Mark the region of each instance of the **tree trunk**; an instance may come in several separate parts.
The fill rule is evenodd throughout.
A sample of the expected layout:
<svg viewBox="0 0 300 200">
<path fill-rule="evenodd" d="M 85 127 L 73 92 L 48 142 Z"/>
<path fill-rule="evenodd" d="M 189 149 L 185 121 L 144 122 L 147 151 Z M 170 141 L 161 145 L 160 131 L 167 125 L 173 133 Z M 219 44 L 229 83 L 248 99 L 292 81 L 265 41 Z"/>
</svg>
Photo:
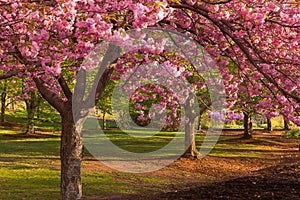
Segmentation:
<svg viewBox="0 0 300 200">
<path fill-rule="evenodd" d="M 285 119 L 284 120 L 284 130 L 290 130 L 289 125 L 289 121 Z"/>
<path fill-rule="evenodd" d="M 6 80 L 4 80 L 4 84 L 2 93 L 1 94 L 1 119 L 0 123 L 3 124 L 5 122 L 5 118 L 6 104 L 7 89 L 6 85 L 7 87 L 6 82 Z"/>
<path fill-rule="evenodd" d="M 103 112 L 103 128 L 104 130 L 107 129 L 106 117 L 104 116 L 106 116 L 106 112 Z"/>
<path fill-rule="evenodd" d="M 1 97 L 1 123 L 2 125 L 5 121 L 5 117 L 6 103 L 6 92 L 2 92 Z"/>
<path fill-rule="evenodd" d="M 61 149 L 60 153 L 61 163 L 61 200 L 78 200 L 82 198 L 81 167 L 83 152 L 83 148 L 82 139 L 80 134 L 82 126 L 74 122 L 83 121 L 81 110 L 73 115 L 72 108 L 72 103 L 83 103 L 84 95 L 85 95 L 86 71 L 82 70 L 77 73 L 77 82 L 74 89 L 74 94 L 70 89 L 66 81 L 63 76 L 59 76 L 57 79 L 65 96 L 67 101 L 64 100 L 51 90 L 47 86 L 43 79 L 39 77 L 32 77 L 37 87 L 43 98 L 47 100 L 50 105 L 51 105 L 60 113 L 62 120 Z M 95 78 L 96 87 L 94 87 L 84 103 L 86 104 L 84 108 L 88 109 L 94 106 L 91 102 L 97 102 L 101 96 L 113 71 L 113 67 L 107 68 L 107 66 L 114 62 L 119 56 L 121 52 L 120 48 L 113 45 L 110 45 L 101 63 L 100 68 Z"/>
<path fill-rule="evenodd" d="M 197 127 L 197 131 L 201 131 L 201 115 L 199 115 L 198 120 Z"/>
<path fill-rule="evenodd" d="M 33 134 L 35 132 L 34 125 L 34 110 L 30 109 L 31 110 L 27 110 L 27 121 L 26 134 Z"/>
<path fill-rule="evenodd" d="M 41 108 L 42 98 L 38 95 L 37 94 L 36 107 L 36 116 L 39 121 L 41 117 Z"/>
<path fill-rule="evenodd" d="M 197 156 L 196 153 L 195 135 L 194 132 L 194 120 L 191 120 L 185 124 L 185 154 L 184 152 L 183 157 L 193 157 Z"/>
<path fill-rule="evenodd" d="M 185 111 L 186 117 L 188 117 L 188 121 L 185 125 L 185 151 L 183 155 L 183 157 L 196 157 L 198 156 L 197 153 L 195 139 L 194 127 L 195 123 L 195 117 L 193 114 L 193 99 L 189 97 L 184 107 Z"/>
<path fill-rule="evenodd" d="M 26 130 L 25 134 L 33 134 L 35 132 L 34 125 L 34 119 L 36 108 L 35 102 L 36 100 L 36 93 L 34 92 L 29 92 L 29 98 L 27 99 L 25 99 L 27 115 L 27 119 Z"/>
<path fill-rule="evenodd" d="M 268 119 L 267 117 L 267 131 L 272 131 L 272 126 L 271 119 Z"/>
<path fill-rule="evenodd" d="M 244 134 L 243 138 L 246 139 L 250 139 L 252 136 L 252 123 L 248 113 L 244 112 Z"/>
<path fill-rule="evenodd" d="M 83 146 L 81 137 L 79 132 L 75 125 L 73 116 L 72 112 L 72 108 L 70 108 L 61 114 L 62 118 L 62 124 L 61 147 L 61 154 L 60 152 L 61 159 L 61 200 L 76 200 L 81 199 L 82 195 L 81 169 L 83 153 Z"/>
</svg>

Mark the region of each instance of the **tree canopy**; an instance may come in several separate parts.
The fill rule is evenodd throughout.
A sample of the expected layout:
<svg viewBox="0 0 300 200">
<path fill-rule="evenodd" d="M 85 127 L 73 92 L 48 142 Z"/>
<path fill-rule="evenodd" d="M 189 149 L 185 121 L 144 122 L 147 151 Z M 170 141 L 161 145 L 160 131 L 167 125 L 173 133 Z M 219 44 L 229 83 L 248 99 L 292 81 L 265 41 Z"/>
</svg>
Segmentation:
<svg viewBox="0 0 300 200">
<path fill-rule="evenodd" d="M 140 29 L 153 26 L 162 27 L 179 31 L 191 37 L 200 43 L 215 59 L 224 80 L 229 100 L 234 104 L 238 97 L 238 92 L 246 92 L 250 97 L 257 96 L 262 97 L 255 106 L 258 111 L 268 116 L 283 114 L 286 118 L 299 124 L 299 73 L 299 30 L 300 26 L 299 17 L 299 2 L 292 0 L 267 0 L 253 1 L 232 0 L 220 1 L 211 0 L 199 1 L 101 1 L 57 1 L 53 0 L 43 1 L 34 0 L 22 1 L 0 1 L 1 34 L 0 38 L 1 78 L 13 76 L 27 76 L 33 81 L 27 85 L 34 90 L 35 86 L 42 88 L 40 92 L 47 91 L 51 93 L 50 103 L 58 110 L 73 94 L 64 80 L 62 68 L 73 72 L 79 71 L 82 61 L 97 44 L 129 29 Z M 228 68 L 228 63 L 234 63 L 234 68 Z"/>
</svg>

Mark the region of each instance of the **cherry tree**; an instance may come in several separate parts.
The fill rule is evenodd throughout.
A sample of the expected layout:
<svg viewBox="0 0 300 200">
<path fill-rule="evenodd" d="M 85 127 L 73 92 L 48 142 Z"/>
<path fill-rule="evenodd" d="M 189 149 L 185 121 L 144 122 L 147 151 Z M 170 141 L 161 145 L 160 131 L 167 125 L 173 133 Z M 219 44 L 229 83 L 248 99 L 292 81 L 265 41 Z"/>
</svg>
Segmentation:
<svg viewBox="0 0 300 200">
<path fill-rule="evenodd" d="M 299 82 L 296 81 L 299 79 L 299 30 L 300 26 L 299 15 L 299 4 L 295 1 L 267 1 L 263 0 L 257 1 L 248 0 L 244 2 L 236 0 L 222 1 L 210 1 L 185 1 L 181 3 L 174 2 L 169 5 L 175 9 L 172 16 L 163 20 L 165 24 L 190 35 L 202 44 L 213 55 L 218 59 L 221 73 L 222 73 L 227 86 L 228 98 L 233 99 L 237 99 L 237 95 L 238 87 L 241 82 L 247 82 L 250 96 L 263 96 L 262 100 L 257 104 L 258 111 L 269 117 L 277 114 L 270 111 L 275 107 L 281 107 L 280 111 L 286 118 L 299 124 Z M 236 72 L 232 72 L 227 66 L 229 61 L 235 63 L 238 68 Z M 261 89 L 262 87 L 266 87 L 268 91 Z"/>
<path fill-rule="evenodd" d="M 238 98 L 239 84 L 243 82 L 247 83 L 250 95 L 263 97 L 256 106 L 259 112 L 269 115 L 273 115 L 270 109 L 278 107 L 285 118 L 299 125 L 300 97 L 299 72 L 300 68 L 299 45 L 300 38 L 299 3 L 294 0 L 205 0 L 200 1 L 190 0 L 134 1 L 68 0 L 0 0 L 0 60 L 1 80 L 14 76 L 19 78 L 26 77 L 28 81 L 26 86 L 32 91 L 38 90 L 41 94 L 60 114 L 62 118 L 61 157 L 61 179 L 62 199 L 80 199 L 82 195 L 81 175 L 82 143 L 79 132 L 75 126 L 76 120 L 72 112 L 73 89 L 81 85 L 69 84 L 65 77 L 71 73 L 75 76 L 83 72 L 79 71 L 84 58 L 101 42 L 130 29 L 141 29 L 153 26 L 179 31 L 199 42 L 215 59 L 223 78 L 227 93 L 227 97 L 230 101 L 229 107 L 233 106 Z M 97 84 L 97 91 L 95 100 L 99 99 L 114 69 L 113 65 L 105 69 L 101 78 Z M 103 61 L 103 67 L 108 66 L 119 57 L 118 48 L 110 47 L 107 52 L 114 52 Z M 228 66 L 229 61 L 235 63 L 236 70 L 231 70 Z M 75 98 L 81 99 L 80 95 Z M 259 89 L 264 86 L 264 90 Z"/>
<path fill-rule="evenodd" d="M 72 84 L 70 85 L 66 82 L 64 70 L 67 70 L 75 75 L 80 68 L 82 61 L 97 44 L 113 35 L 114 30 L 122 28 L 126 29 L 134 27 L 138 27 L 142 28 L 148 25 L 154 25 L 168 14 L 166 3 L 148 1 L 146 7 L 142 4 L 147 2 L 137 2 L 127 1 L 123 2 L 87 1 L 34 1 L 0 1 L 0 9 L 1 49 L 0 51 L 2 79 L 16 76 L 20 78 L 26 76 L 28 81 L 28 87 L 32 91 L 38 90 L 41 94 L 60 114 L 62 118 L 61 157 L 61 191 L 62 199 L 80 199 L 82 195 L 81 177 L 82 143 L 79 132 L 76 129 L 74 116 L 72 112 Z M 108 68 L 104 73 L 103 77 L 99 82 L 96 98 L 99 98 L 112 72 L 112 68 Z M 142 18 L 148 24 L 139 24 L 140 15 L 143 10 L 147 10 L 151 14 Z M 104 63 L 107 65 L 113 60 Z"/>
</svg>

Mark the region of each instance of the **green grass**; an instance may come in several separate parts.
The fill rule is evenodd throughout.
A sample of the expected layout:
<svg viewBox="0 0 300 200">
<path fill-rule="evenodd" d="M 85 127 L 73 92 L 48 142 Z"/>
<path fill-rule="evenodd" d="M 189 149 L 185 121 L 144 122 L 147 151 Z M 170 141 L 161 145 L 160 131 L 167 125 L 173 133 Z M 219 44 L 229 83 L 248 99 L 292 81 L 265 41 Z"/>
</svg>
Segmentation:
<svg viewBox="0 0 300 200">
<path fill-rule="evenodd" d="M 7 137 L 5 134 L 16 134 L 20 132 L 18 131 L 7 130 L 5 127 L 0 127 L 0 199 L 46 199 L 60 199 L 60 170 L 59 149 L 60 143 L 59 138 L 36 139 Z M 131 181 L 137 181 L 144 183 L 154 182 L 156 184 L 168 184 L 159 179 L 148 177 L 147 178 L 136 175 L 121 173 L 110 174 L 96 171 L 83 171 L 82 177 L 83 185 L 83 192 L 86 196 L 103 194 L 101 195 L 107 195 L 113 193 L 122 193 L 129 194 L 137 192 L 139 190 L 156 190 L 142 186 L 135 186 L 131 184 Z M 111 134 L 115 134 L 115 132 L 111 132 Z"/>
<path fill-rule="evenodd" d="M 8 167 L 6 163 L 5 166 L 1 166 L 0 171 L 1 176 L 0 183 L 0 199 L 59 199 L 60 194 L 59 187 L 59 174 L 60 174 L 58 170 L 43 168 L 26 166 L 14 163 L 9 166 Z"/>
<path fill-rule="evenodd" d="M 168 156 L 177 155 L 179 151 L 183 148 L 184 140 L 184 133 L 180 132 L 160 132 L 152 136 L 148 136 L 153 133 L 145 131 L 133 131 L 136 137 L 131 136 L 120 130 L 117 129 L 105 131 L 105 135 L 109 138 L 112 143 L 124 150 L 129 151 L 135 153 L 143 153 L 152 152 L 158 150 L 162 148 L 166 145 L 178 134 L 177 137 L 181 139 L 169 150 L 158 155 L 161 156 Z M 261 157 L 261 154 L 259 150 L 263 147 L 253 144 L 246 144 L 226 143 L 227 140 L 237 139 L 242 136 L 221 136 L 217 140 L 219 141 L 213 148 L 209 155 L 211 156 L 228 157 Z M 203 148 L 204 150 L 214 145 L 214 140 L 208 141 L 205 145 L 203 142 L 205 138 L 205 134 L 196 134 L 196 142 L 197 148 Z"/>
<path fill-rule="evenodd" d="M 114 175 L 100 172 L 83 172 L 82 176 L 83 186 L 83 194 L 86 195 L 97 195 L 102 194 L 106 195 L 112 193 L 122 193 L 127 194 L 134 193 L 135 187 L 125 182 L 120 181 L 116 179 L 115 179 Z"/>
<path fill-rule="evenodd" d="M 37 139 L 7 137 L 3 135 L 8 134 L 16 134 L 21 132 L 21 130 L 11 130 L 6 127 L 0 127 L 0 199 L 27 199 L 60 199 L 60 164 L 59 155 L 60 141 L 59 137 L 55 138 Z M 94 170 L 83 170 L 82 174 L 83 188 L 83 194 L 86 196 L 100 195 L 104 196 L 114 193 L 120 193 L 131 194 L 140 191 L 148 191 L 155 192 L 158 186 L 166 186 L 172 184 L 167 180 L 159 178 L 143 176 L 119 172 L 111 173 Z M 124 149 L 135 153 L 148 152 L 160 149 L 170 142 L 175 136 L 176 132 L 160 132 L 152 136 L 152 131 L 147 132 L 135 130 L 134 134 L 139 137 L 133 137 L 117 129 L 105 130 L 105 135 L 115 144 Z M 241 137 L 239 136 L 220 136 L 219 141 L 209 155 L 220 157 L 262 157 L 261 153 L 264 149 L 264 146 L 254 144 L 240 143 L 229 141 Z M 37 125 L 41 130 L 44 128 L 49 129 L 59 127 L 59 123 L 47 121 Z M 16 113 L 7 116 L 7 119 L 20 123 L 24 122 L 21 114 Z M 199 148 L 205 138 L 205 134 L 196 134 L 196 142 Z M 185 134 L 179 133 L 179 138 L 183 139 Z M 83 166 L 89 165 L 84 161 Z M 209 146 L 203 146 L 204 149 Z M 184 145 L 182 143 L 177 145 Z"/>
<path fill-rule="evenodd" d="M 59 138 L 43 139 L 18 139 L 11 137 L 5 137 L 4 134 L 13 134 L 18 133 L 1 127 L 0 132 L 0 199 L 59 199 L 60 191 L 59 187 L 60 181 L 60 171 L 50 166 L 53 165 L 59 165 Z"/>
<path fill-rule="evenodd" d="M 15 134 L 20 132 L 8 130 L 4 127 L 0 127 L 0 199 L 60 199 L 60 169 L 59 152 L 60 138 L 35 139 L 6 137 L 4 134 Z M 145 185 L 148 183 L 155 185 L 166 185 L 171 184 L 165 180 L 151 177 L 143 177 L 135 174 L 119 173 L 110 174 L 99 171 L 83 171 L 83 192 L 85 196 L 96 195 L 107 195 L 113 193 L 123 193 L 130 194 L 139 191 L 150 191 L 155 192 L 155 187 L 150 188 Z M 105 132 L 112 140 L 125 149 L 134 151 L 143 147 L 145 151 L 149 151 L 155 148 L 159 148 L 169 141 L 173 137 L 175 133 L 171 132 L 162 132 L 156 135 L 150 140 L 151 144 L 149 146 L 149 137 L 142 137 L 135 141 L 129 140 L 127 135 L 121 131 L 115 130 L 109 130 Z M 212 153 L 218 156 L 224 154 L 224 151 L 217 150 Z M 200 142 L 204 137 L 204 135 L 197 135 L 197 141 Z M 230 139 L 233 137 L 221 137 L 222 140 Z M 133 182 L 141 183 L 139 186 L 131 184 Z M 151 133 L 144 133 L 146 135 Z"/>
<path fill-rule="evenodd" d="M 39 119 L 35 118 L 34 121 L 36 131 L 42 131 L 53 132 L 57 131 L 61 129 L 61 123 L 60 125 L 61 119 L 58 113 L 48 113 L 48 115 L 47 116 L 44 112 L 40 117 Z M 27 116 L 26 112 L 23 111 L 25 110 L 17 110 L 13 112 L 6 112 L 5 116 L 5 120 L 9 122 L 16 123 L 23 125 L 27 124 L 26 123 Z"/>
</svg>

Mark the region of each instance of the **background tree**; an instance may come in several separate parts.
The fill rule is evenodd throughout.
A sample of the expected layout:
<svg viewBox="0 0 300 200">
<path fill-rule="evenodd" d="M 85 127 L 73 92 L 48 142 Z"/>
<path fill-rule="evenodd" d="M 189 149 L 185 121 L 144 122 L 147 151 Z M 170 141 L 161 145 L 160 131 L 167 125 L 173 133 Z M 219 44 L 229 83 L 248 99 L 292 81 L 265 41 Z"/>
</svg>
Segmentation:
<svg viewBox="0 0 300 200">
<path fill-rule="evenodd" d="M 2 83 L 3 81 L 2 87 L 3 85 L 1 95 L 1 124 L 4 124 L 5 120 L 5 113 L 6 107 L 7 91 L 7 80 L 3 80 Z"/>
<path fill-rule="evenodd" d="M 21 88 L 20 90 L 21 85 L 18 80 L 17 80 L 14 78 L 9 78 L 11 79 L 7 79 L 1 80 L 1 121 L 0 123 L 3 124 L 5 123 L 5 113 L 8 107 L 16 102 L 19 98 L 20 92 L 21 94 Z"/>
<path fill-rule="evenodd" d="M 102 120 L 103 124 L 102 125 L 104 129 L 107 129 L 106 115 L 109 114 L 111 115 L 112 114 L 112 110 L 111 97 L 113 89 L 116 84 L 115 81 L 111 80 L 107 83 L 107 85 L 97 104 L 97 107 L 101 110 L 102 116 Z"/>
</svg>

